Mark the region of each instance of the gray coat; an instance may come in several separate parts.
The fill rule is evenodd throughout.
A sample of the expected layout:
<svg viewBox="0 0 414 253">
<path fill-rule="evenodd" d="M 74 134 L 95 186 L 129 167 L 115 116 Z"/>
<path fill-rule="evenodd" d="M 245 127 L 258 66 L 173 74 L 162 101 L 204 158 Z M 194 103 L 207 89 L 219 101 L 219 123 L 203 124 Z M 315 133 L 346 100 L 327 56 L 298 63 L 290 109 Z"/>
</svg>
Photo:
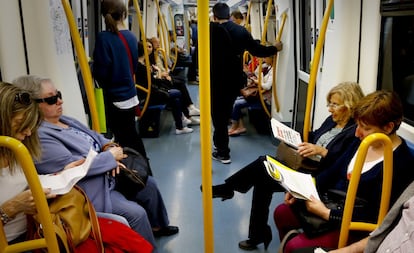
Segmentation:
<svg viewBox="0 0 414 253">
<path fill-rule="evenodd" d="M 386 216 L 382 223 L 371 235 L 367 245 L 364 252 L 367 253 L 372 253 L 376 252 L 378 248 L 387 235 L 391 232 L 398 223 L 401 216 L 401 211 L 405 202 L 414 196 L 414 181 L 405 190 L 394 204 Z"/>
</svg>

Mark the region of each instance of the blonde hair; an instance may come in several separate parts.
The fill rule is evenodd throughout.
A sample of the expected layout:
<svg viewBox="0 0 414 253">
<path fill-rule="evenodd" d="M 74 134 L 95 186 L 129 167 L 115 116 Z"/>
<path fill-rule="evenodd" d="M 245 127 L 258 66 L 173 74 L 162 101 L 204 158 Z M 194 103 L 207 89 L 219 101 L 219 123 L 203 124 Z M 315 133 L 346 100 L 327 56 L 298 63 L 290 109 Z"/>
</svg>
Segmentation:
<svg viewBox="0 0 414 253">
<path fill-rule="evenodd" d="M 341 98 L 343 102 L 343 106 L 347 108 L 349 113 L 348 117 L 352 117 L 354 109 L 355 109 L 356 105 L 364 96 L 364 94 L 359 84 L 355 82 L 342 82 L 337 85 L 330 90 L 327 95 L 326 98 L 328 105 L 330 102 L 330 100 L 333 95 L 336 94 Z"/>
<path fill-rule="evenodd" d="M 41 151 L 39 138 L 37 132 L 41 122 L 41 114 L 37 104 L 32 100 L 32 96 L 30 92 L 19 88 L 9 83 L 0 82 L 0 135 L 14 137 L 18 133 L 27 129 L 31 130 L 32 134 L 26 137 L 22 142 L 26 147 L 34 160 L 40 158 Z M 4 147 L 0 147 L 1 158 L 3 162 L 7 162 L 11 171 L 14 171 L 18 163 L 15 156 L 12 151 Z M 17 129 L 12 129 L 12 120 L 19 114 L 23 114 L 22 121 Z M 31 101 L 27 104 L 17 99 L 24 93 L 29 93 L 31 97 Z"/>
</svg>

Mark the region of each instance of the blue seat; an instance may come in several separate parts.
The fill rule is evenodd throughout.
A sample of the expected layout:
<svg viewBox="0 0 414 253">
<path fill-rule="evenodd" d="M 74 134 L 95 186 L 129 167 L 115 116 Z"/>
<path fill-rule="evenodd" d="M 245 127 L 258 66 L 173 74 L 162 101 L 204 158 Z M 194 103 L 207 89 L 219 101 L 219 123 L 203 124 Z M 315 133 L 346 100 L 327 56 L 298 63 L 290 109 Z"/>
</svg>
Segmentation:
<svg viewBox="0 0 414 253">
<path fill-rule="evenodd" d="M 161 120 L 161 111 L 165 109 L 166 108 L 166 104 L 161 104 L 157 105 L 154 105 L 148 106 L 144 114 L 140 119 L 138 123 L 140 136 L 146 138 L 154 138 L 159 137 L 160 128 Z"/>
</svg>

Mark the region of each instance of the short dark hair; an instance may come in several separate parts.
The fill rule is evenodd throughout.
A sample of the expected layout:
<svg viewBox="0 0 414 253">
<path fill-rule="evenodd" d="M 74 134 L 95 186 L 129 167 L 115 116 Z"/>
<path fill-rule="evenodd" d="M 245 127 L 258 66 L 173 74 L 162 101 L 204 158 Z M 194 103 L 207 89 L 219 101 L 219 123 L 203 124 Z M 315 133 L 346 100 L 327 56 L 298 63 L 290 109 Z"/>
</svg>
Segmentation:
<svg viewBox="0 0 414 253">
<path fill-rule="evenodd" d="M 220 3 L 216 3 L 213 7 L 213 13 L 216 18 L 221 19 L 229 19 L 230 17 L 230 10 L 229 6 L 225 3 L 219 2 Z"/>
<path fill-rule="evenodd" d="M 403 117 L 403 107 L 400 99 L 397 93 L 389 91 L 380 90 L 367 95 L 364 97 L 356 104 L 354 114 L 354 118 L 356 121 L 360 121 L 366 124 L 373 125 L 379 127 L 383 127 L 392 121 L 394 124 L 394 128 L 391 133 L 393 133 L 397 131 L 402 121 Z"/>
</svg>

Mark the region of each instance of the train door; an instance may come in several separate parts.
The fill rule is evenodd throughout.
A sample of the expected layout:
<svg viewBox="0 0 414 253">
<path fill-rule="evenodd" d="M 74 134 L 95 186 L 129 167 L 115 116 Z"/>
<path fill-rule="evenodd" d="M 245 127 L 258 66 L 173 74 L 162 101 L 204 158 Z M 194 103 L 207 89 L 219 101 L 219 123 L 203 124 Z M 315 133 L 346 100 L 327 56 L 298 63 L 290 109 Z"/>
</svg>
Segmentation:
<svg viewBox="0 0 414 253">
<path fill-rule="evenodd" d="M 296 73 L 297 79 L 296 84 L 297 90 L 296 88 L 294 115 L 293 124 L 295 129 L 303 133 L 304 118 L 306 105 L 306 99 L 311 67 L 311 62 L 313 58 L 315 48 L 319 33 L 319 29 L 323 15 L 323 11 L 325 6 L 325 0 L 315 0 L 305 1 L 295 0 L 295 9 L 297 22 L 296 23 L 296 36 L 298 42 L 296 46 Z"/>
</svg>

